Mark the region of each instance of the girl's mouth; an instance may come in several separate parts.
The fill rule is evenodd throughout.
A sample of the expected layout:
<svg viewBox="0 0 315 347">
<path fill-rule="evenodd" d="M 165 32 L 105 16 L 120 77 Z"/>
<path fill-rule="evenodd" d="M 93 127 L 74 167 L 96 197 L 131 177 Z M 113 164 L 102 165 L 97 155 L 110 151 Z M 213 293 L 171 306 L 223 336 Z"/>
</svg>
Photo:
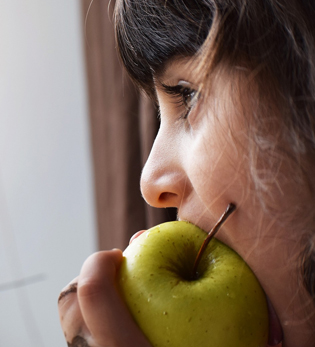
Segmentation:
<svg viewBox="0 0 315 347">
<path fill-rule="evenodd" d="M 268 345 L 271 346 L 275 346 L 281 343 L 283 337 L 283 333 L 279 318 L 278 317 L 272 304 L 268 297 L 267 296 L 267 300 L 269 315 L 269 332 Z"/>
</svg>

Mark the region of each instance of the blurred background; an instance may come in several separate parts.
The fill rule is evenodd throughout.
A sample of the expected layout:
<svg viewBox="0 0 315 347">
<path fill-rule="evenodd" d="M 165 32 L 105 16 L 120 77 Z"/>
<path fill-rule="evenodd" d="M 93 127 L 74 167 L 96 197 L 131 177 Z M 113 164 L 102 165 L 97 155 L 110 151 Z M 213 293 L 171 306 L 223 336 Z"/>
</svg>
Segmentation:
<svg viewBox="0 0 315 347">
<path fill-rule="evenodd" d="M 82 264 L 88 255 L 97 250 L 116 247 L 125 248 L 131 235 L 139 230 L 169 219 L 174 219 L 174 211 L 153 209 L 146 206 L 140 194 L 139 181 L 142 167 L 147 157 L 158 127 L 157 117 L 151 102 L 137 92 L 123 71 L 115 49 L 112 16 L 114 1 L 102 0 L 58 0 L 52 1 L 30 0 L 0 0 L 0 346 L 21 347 L 53 347 L 66 345 L 59 323 L 57 308 L 57 300 L 60 290 L 79 273 Z"/>
<path fill-rule="evenodd" d="M 97 248 L 92 166 L 84 58 L 80 2 L 76 0 L 39 1 L 0 0 L 0 346 L 50 347 L 66 346 L 59 324 L 57 310 L 57 300 L 59 292 L 77 274 L 84 259 Z"/>
</svg>

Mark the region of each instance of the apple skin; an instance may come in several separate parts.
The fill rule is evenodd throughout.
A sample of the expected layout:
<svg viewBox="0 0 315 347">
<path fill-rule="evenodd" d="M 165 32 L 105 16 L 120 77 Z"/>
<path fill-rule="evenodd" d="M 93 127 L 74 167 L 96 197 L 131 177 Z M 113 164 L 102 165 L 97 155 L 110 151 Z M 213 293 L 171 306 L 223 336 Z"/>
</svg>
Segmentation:
<svg viewBox="0 0 315 347">
<path fill-rule="evenodd" d="M 148 230 L 135 239 L 125 250 L 119 276 L 119 286 L 121 293 L 135 320 L 153 346 L 162 347 L 266 347 L 268 338 L 268 310 L 265 294 L 255 276 L 241 257 L 233 250 L 216 239 L 212 239 L 204 253 L 199 266 L 199 278 L 191 281 L 190 276 L 196 256 L 206 236 L 204 231 L 190 223 L 181 221 L 164 223 Z"/>
</svg>

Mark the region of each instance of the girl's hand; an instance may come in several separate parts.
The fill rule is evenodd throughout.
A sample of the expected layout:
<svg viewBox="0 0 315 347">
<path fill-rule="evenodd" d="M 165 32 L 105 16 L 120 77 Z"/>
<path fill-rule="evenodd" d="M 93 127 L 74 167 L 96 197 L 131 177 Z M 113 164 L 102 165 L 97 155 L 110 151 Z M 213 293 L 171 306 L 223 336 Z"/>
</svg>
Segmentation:
<svg viewBox="0 0 315 347">
<path fill-rule="evenodd" d="M 116 285 L 116 277 L 122 258 L 122 252 L 118 250 L 98 252 L 92 255 L 87 259 L 83 265 L 80 275 L 76 278 L 61 292 L 58 302 L 59 313 L 61 325 L 67 342 L 69 347 L 152 347 L 149 343 L 134 321 L 119 294 Z M 281 347 L 280 343 L 279 345 L 275 347 Z"/>
<path fill-rule="evenodd" d="M 67 342 L 69 347 L 130 347 L 134 346 L 151 347 L 149 343 L 133 319 L 121 298 L 116 286 L 116 277 L 122 258 L 122 252 L 119 250 L 97 252 L 87 259 L 83 265 L 80 275 L 69 284 L 61 293 L 58 302 L 59 313 L 61 325 Z"/>
</svg>

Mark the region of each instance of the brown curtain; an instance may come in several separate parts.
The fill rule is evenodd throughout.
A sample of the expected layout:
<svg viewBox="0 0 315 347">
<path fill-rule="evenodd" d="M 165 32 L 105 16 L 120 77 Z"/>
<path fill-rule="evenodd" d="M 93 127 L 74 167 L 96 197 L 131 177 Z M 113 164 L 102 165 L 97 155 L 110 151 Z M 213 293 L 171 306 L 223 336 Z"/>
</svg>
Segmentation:
<svg viewBox="0 0 315 347">
<path fill-rule="evenodd" d="M 174 210 L 161 210 L 148 207 L 141 196 L 139 182 L 142 167 L 148 155 L 158 128 L 158 123 L 154 108 L 150 101 L 136 90 L 123 69 L 116 54 L 112 15 L 114 1 L 104 0 L 81 0 L 83 17 L 88 88 L 90 123 L 93 155 L 95 192 L 99 241 L 99 249 L 109 249 L 114 247 L 125 248 L 131 236 L 138 230 L 145 229 L 164 221 L 174 219 Z"/>
</svg>

